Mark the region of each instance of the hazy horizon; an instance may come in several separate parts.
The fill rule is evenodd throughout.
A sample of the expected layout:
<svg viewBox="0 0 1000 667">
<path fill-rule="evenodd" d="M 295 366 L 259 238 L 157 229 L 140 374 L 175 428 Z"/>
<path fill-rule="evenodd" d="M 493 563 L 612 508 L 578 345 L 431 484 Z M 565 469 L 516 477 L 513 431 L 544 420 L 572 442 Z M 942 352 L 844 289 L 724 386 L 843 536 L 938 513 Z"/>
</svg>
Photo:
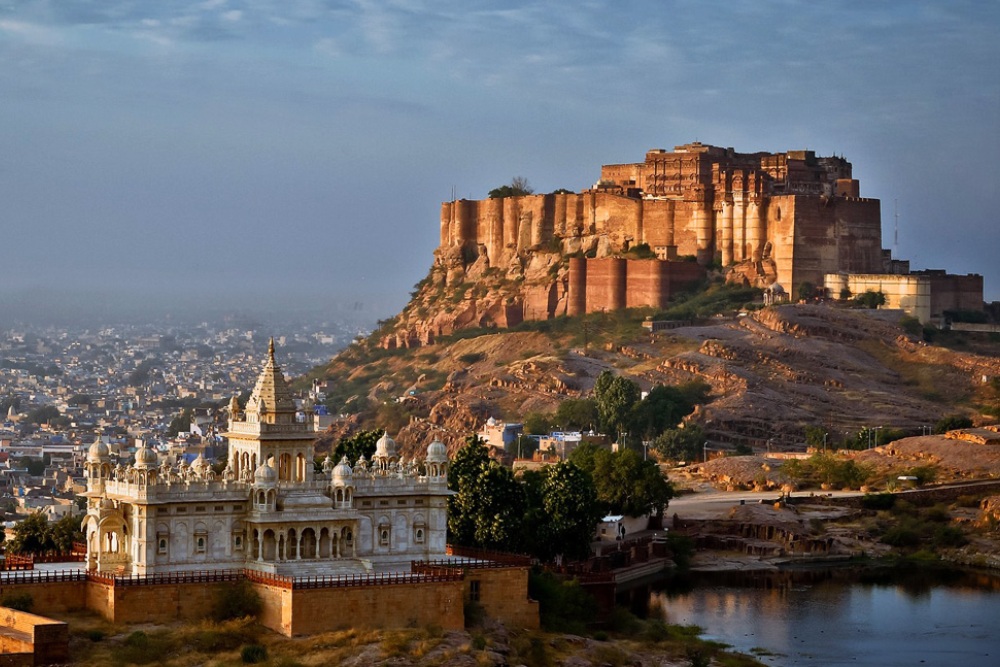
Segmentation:
<svg viewBox="0 0 1000 667">
<path fill-rule="evenodd" d="M 587 2 L 452 2 L 331 0 L 159 2 L 0 0 L 0 231 L 0 306 L 35 309 L 34 300 L 77 313 L 92 294 L 94 312 L 127 303 L 193 310 L 204 302 L 265 310 L 362 302 L 375 320 L 396 314 L 431 264 L 439 236 L 440 203 L 453 197 L 476 199 L 520 174 L 540 192 L 587 188 L 598 180 L 601 164 L 641 161 L 647 149 L 699 141 L 747 152 L 807 149 L 850 159 L 863 196 L 882 199 L 883 245 L 914 267 L 984 274 L 986 300 L 1000 300 L 998 168 L 1000 149 L 1000 4 L 967 1 L 847 2 L 834 4 L 777 0 L 748 3 L 664 2 L 628 9 Z"/>
</svg>

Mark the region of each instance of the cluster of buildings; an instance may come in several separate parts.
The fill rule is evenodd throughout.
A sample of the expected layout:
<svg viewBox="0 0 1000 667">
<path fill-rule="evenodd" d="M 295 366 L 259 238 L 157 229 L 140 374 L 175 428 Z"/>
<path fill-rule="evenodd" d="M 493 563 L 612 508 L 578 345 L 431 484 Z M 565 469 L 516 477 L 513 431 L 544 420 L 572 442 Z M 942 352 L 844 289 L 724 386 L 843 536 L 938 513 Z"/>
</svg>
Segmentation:
<svg viewBox="0 0 1000 667">
<path fill-rule="evenodd" d="M 175 326 L 167 333 L 158 333 L 150 326 L 127 326 L 88 330 L 26 328 L 0 332 L 0 511 L 7 525 L 31 511 L 43 511 L 55 519 L 78 509 L 77 496 L 85 490 L 84 467 L 87 450 L 97 439 L 114 457 L 128 461 L 142 445 L 154 452 L 162 460 L 190 464 L 199 456 L 212 463 L 224 450 L 225 404 L 253 384 L 264 344 L 252 329 L 203 324 L 186 327 Z M 296 373 L 301 373 L 330 358 L 340 342 L 347 342 L 357 332 L 336 327 L 331 331 L 301 330 L 281 338 Z M 322 385 L 316 384 L 303 403 L 319 403 L 311 417 L 323 428 L 330 418 L 324 414 Z"/>
<path fill-rule="evenodd" d="M 463 628 L 466 605 L 476 603 L 489 615 L 520 627 L 539 627 L 538 607 L 527 595 L 528 561 L 517 557 L 496 558 L 451 552 L 446 546 L 449 457 L 442 442 L 431 443 L 422 457 L 406 460 L 388 435 L 382 436 L 371 459 L 324 461 L 316 470 L 312 410 L 298 405 L 276 360 L 273 340 L 244 407 L 234 396 L 225 409 L 223 437 L 228 441 L 223 464 L 214 466 L 200 453 L 193 461 L 167 458 L 140 439 L 133 454 L 115 454 L 102 437 L 87 446 L 83 462 L 85 555 L 84 571 L 64 574 L 4 573 L 5 595 L 31 594 L 38 614 L 87 608 L 114 622 L 163 622 L 204 616 L 218 587 L 242 581 L 254 588 L 262 601 L 261 624 L 291 637 L 354 626 L 397 627 L 434 624 L 447 629 Z M 9 614 L 0 620 L 0 628 L 27 626 L 38 620 Z"/>
</svg>

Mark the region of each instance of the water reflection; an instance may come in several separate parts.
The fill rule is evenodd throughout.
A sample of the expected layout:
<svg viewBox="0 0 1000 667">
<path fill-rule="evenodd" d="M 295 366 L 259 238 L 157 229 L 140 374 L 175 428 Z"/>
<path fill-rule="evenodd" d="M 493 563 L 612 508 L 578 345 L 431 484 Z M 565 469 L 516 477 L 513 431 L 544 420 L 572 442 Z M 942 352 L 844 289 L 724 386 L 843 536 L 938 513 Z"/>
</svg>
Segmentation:
<svg viewBox="0 0 1000 667">
<path fill-rule="evenodd" d="M 694 574 L 657 582 L 624 598 L 636 614 L 659 613 L 668 623 L 700 625 L 708 638 L 726 643 L 745 653 L 760 647 L 781 655 L 761 656 L 763 662 L 775 665 L 870 665 L 874 666 L 933 665 L 971 667 L 995 667 L 1000 664 L 1000 578 L 986 573 L 909 566 L 868 568 L 789 569 L 778 572 Z"/>
</svg>

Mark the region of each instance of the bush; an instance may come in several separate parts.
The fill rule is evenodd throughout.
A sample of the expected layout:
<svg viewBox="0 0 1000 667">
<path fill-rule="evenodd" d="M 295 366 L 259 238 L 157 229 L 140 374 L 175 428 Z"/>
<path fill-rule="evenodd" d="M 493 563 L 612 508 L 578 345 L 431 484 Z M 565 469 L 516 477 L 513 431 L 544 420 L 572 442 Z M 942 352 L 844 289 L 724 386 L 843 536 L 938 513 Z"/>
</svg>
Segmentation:
<svg viewBox="0 0 1000 667">
<path fill-rule="evenodd" d="M 862 508 L 869 510 L 887 510 L 892 509 L 896 501 L 896 495 L 889 493 L 880 493 L 876 494 L 865 494 L 862 498 Z"/>
<path fill-rule="evenodd" d="M 484 360 L 486 357 L 485 353 L 479 352 L 474 352 L 461 355 L 458 357 L 458 361 L 465 365 L 470 365 Z"/>
<path fill-rule="evenodd" d="M 261 609 L 262 604 L 259 596 L 250 583 L 244 580 L 232 584 L 228 583 L 221 584 L 217 589 L 210 616 L 213 620 L 223 621 L 250 616 L 257 616 Z"/>
<path fill-rule="evenodd" d="M 2 606 L 24 612 L 30 612 L 33 606 L 33 597 L 26 592 L 21 594 L 9 594 L 3 597 L 1 602 Z"/>
<path fill-rule="evenodd" d="M 241 659 L 244 664 L 255 664 L 263 662 L 267 659 L 267 652 L 266 647 L 257 644 L 244 645 L 241 651 Z"/>
</svg>

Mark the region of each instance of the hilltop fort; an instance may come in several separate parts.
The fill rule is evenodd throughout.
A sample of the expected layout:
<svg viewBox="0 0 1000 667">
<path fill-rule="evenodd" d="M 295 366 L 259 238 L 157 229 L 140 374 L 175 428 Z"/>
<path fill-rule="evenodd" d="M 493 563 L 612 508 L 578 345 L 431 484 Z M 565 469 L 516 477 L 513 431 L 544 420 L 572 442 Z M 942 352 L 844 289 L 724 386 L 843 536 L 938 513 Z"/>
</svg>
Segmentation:
<svg viewBox="0 0 1000 667">
<path fill-rule="evenodd" d="M 395 333 L 382 341 L 386 347 L 426 345 L 436 337 L 467 326 L 508 327 L 524 321 L 642 306 L 663 307 L 673 293 L 703 279 L 708 268 L 723 269 L 729 281 L 772 290 L 782 295 L 795 294 L 804 284 L 821 288 L 829 282 L 839 290 L 872 284 L 871 276 L 884 276 L 875 285 L 897 301 L 927 300 L 918 314 L 922 320 L 931 318 L 930 292 L 934 290 L 937 309 L 982 309 L 982 279 L 978 275 L 964 281 L 937 271 L 908 281 L 890 277 L 910 274 L 908 262 L 895 261 L 882 246 L 880 201 L 862 197 L 850 163 L 841 156 L 821 157 L 809 150 L 745 153 L 696 142 L 647 152 L 643 162 L 602 165 L 599 181 L 584 191 L 444 202 L 441 207 L 440 242 L 432 269 L 401 318 Z M 843 276 L 864 276 L 862 284 Z"/>
</svg>

